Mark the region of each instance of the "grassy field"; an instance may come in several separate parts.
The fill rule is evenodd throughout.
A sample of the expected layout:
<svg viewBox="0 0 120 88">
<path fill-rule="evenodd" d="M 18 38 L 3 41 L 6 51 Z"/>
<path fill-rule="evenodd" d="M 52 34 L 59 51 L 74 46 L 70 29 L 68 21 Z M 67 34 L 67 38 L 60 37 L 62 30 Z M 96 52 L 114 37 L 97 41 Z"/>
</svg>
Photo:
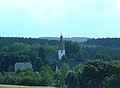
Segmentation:
<svg viewBox="0 0 120 88">
<path fill-rule="evenodd" d="M 32 86 L 34 87 L 30 86 L 21 86 L 9 85 L 0 85 L 0 88 L 56 88 L 54 87 L 38 87 Z"/>
</svg>

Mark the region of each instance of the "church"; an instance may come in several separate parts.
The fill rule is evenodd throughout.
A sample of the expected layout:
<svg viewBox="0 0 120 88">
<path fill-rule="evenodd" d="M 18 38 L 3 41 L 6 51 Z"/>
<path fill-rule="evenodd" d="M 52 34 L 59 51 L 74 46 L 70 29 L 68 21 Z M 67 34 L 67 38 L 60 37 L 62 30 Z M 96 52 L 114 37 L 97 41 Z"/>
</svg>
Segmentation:
<svg viewBox="0 0 120 88">
<path fill-rule="evenodd" d="M 61 33 L 59 44 L 58 57 L 58 58 L 60 61 L 65 54 L 65 46 L 62 34 Z"/>
</svg>

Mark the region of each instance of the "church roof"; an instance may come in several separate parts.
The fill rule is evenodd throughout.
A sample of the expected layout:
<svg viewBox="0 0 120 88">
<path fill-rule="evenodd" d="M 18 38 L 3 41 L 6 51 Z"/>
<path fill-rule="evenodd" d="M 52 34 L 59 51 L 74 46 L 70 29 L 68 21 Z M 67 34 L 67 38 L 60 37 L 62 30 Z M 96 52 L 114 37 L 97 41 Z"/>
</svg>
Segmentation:
<svg viewBox="0 0 120 88">
<path fill-rule="evenodd" d="M 60 50 L 65 50 L 65 47 L 62 34 L 61 34 L 60 38 L 59 49 Z"/>
<path fill-rule="evenodd" d="M 60 39 L 60 41 L 63 41 L 63 36 L 61 34 Z"/>
</svg>

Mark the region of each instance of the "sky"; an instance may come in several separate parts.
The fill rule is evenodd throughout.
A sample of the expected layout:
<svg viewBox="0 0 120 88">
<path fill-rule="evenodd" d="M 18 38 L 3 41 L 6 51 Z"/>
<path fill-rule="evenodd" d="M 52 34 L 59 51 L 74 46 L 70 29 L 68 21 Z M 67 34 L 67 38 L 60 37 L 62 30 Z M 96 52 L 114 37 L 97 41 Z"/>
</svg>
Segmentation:
<svg viewBox="0 0 120 88">
<path fill-rule="evenodd" d="M 120 37 L 120 0 L 0 0 L 0 36 L 9 37 L 58 37 L 62 34 L 66 37 L 86 37 L 95 38 L 116 37 Z"/>
</svg>

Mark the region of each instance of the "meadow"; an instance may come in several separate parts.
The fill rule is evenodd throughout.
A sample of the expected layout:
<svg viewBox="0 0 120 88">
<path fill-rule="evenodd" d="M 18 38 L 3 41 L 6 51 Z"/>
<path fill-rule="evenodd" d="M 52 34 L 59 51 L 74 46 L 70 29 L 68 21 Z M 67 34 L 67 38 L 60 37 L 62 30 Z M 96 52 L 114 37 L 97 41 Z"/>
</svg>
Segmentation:
<svg viewBox="0 0 120 88">
<path fill-rule="evenodd" d="M 29 86 L 23 86 L 11 85 L 0 85 L 0 88 L 56 88 L 54 87 L 41 87 Z"/>
</svg>

